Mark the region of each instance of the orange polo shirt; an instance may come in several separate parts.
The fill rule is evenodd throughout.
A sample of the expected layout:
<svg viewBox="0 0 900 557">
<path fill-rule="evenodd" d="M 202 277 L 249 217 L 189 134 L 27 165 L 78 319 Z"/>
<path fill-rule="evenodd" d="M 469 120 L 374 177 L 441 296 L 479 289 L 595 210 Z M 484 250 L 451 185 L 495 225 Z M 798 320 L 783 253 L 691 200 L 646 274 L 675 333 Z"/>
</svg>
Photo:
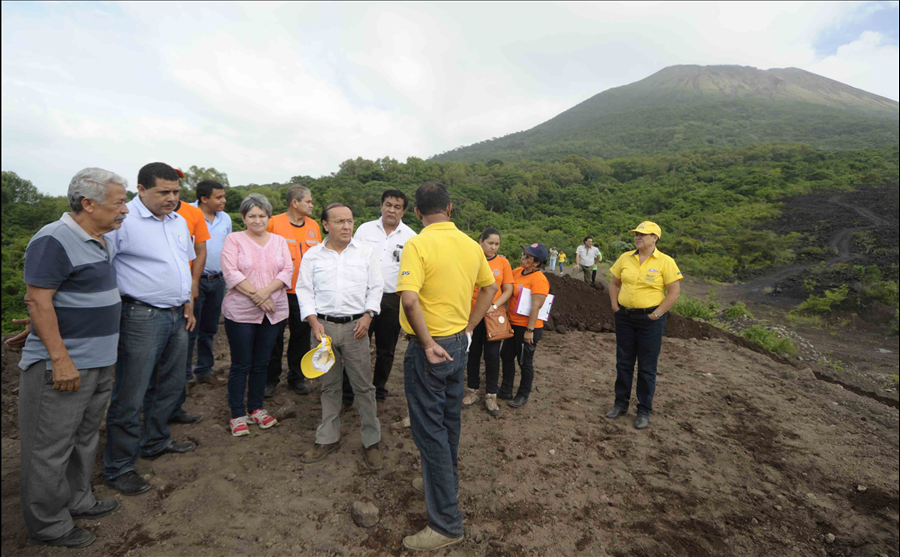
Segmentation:
<svg viewBox="0 0 900 557">
<path fill-rule="evenodd" d="M 497 255 L 488 262 L 499 290 L 493 299 L 494 303 L 502 294 L 502 286 L 506 284 L 513 284 L 513 279 L 512 270 L 509 262 L 507 258 L 501 255 Z M 474 310 L 480 287 L 475 285 L 472 301 L 472 310 Z"/>
<path fill-rule="evenodd" d="M 544 274 L 540 270 L 536 270 L 526 275 L 522 274 L 524 268 L 518 267 L 512 271 L 513 277 L 513 292 L 508 304 L 509 312 L 509 319 L 512 325 L 527 327 L 528 325 L 529 316 L 517 314 L 516 309 L 518 305 L 520 296 L 523 288 L 529 288 L 532 295 L 548 295 L 550 291 L 549 282 Z M 543 328 L 543 321 L 538 319 L 535 324 L 535 328 Z"/>
<path fill-rule="evenodd" d="M 319 224 L 309 217 L 305 217 L 303 225 L 297 226 L 291 223 L 287 213 L 283 213 L 270 218 L 266 231 L 285 237 L 289 248 L 294 268 L 291 283 L 287 293 L 294 293 L 303 254 L 316 245 L 322 242 Z"/>
<path fill-rule="evenodd" d="M 208 228 L 205 217 L 201 209 L 183 201 L 180 201 L 176 212 L 184 218 L 187 222 L 188 228 L 193 240 L 193 244 L 203 243 L 210 239 Z M 192 269 L 193 261 L 189 261 L 190 265 Z"/>
</svg>

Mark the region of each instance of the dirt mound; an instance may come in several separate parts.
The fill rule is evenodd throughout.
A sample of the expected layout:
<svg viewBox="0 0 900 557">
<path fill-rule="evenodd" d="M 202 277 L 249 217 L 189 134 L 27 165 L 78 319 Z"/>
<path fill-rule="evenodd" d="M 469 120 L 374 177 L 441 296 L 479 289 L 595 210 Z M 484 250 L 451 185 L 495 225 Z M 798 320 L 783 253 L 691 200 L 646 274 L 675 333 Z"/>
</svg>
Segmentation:
<svg viewBox="0 0 900 557">
<path fill-rule="evenodd" d="M 546 326 L 550 331 L 564 334 L 571 330 L 598 332 L 613 332 L 615 328 L 614 318 L 607 288 L 602 284 L 589 285 L 583 281 L 566 275 L 561 276 L 548 273 L 547 276 L 550 283 L 551 293 L 555 296 L 551 316 Z M 690 319 L 671 313 L 667 319 L 665 336 L 670 338 L 707 340 L 714 339 L 722 339 L 751 350 L 768 356 L 780 363 L 791 363 L 782 357 L 772 354 L 761 347 L 743 338 L 704 322 Z"/>
</svg>

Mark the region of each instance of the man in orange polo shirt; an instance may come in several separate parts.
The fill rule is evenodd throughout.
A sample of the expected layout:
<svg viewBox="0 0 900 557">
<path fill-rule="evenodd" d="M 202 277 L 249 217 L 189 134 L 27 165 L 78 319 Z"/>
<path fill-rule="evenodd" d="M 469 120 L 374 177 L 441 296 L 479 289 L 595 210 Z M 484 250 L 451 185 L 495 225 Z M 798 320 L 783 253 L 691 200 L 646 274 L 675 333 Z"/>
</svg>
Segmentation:
<svg viewBox="0 0 900 557">
<path fill-rule="evenodd" d="M 314 206 L 310 190 L 303 186 L 294 186 L 289 189 L 286 195 L 287 212 L 271 217 L 266 231 L 283 236 L 287 241 L 294 267 L 291 283 L 287 292 L 289 304 L 289 319 L 281 322 L 282 330 L 277 336 L 270 361 L 264 397 L 273 397 L 282 371 L 282 360 L 284 349 L 284 327 L 289 325 L 290 337 L 287 354 L 288 366 L 287 380 L 289 388 L 299 395 L 309 394 L 310 390 L 301 371 L 300 363 L 304 354 L 310 350 L 310 324 L 301 319 L 300 308 L 295 290 L 302 257 L 311 248 L 322 242 L 319 224 L 311 218 Z"/>
</svg>

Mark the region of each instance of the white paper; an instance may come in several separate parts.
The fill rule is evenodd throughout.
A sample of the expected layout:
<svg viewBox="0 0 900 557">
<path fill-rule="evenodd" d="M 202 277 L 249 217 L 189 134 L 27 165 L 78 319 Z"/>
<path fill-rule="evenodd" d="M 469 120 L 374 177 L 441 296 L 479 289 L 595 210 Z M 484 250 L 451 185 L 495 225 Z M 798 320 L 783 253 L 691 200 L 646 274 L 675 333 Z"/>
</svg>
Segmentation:
<svg viewBox="0 0 900 557">
<path fill-rule="evenodd" d="M 532 299 L 531 290 L 528 288 L 523 288 L 519 296 L 518 304 L 516 310 L 517 315 L 530 316 L 532 305 Z M 549 317 L 550 312 L 555 295 L 548 294 L 538 314 L 538 319 L 545 322 Z"/>
</svg>

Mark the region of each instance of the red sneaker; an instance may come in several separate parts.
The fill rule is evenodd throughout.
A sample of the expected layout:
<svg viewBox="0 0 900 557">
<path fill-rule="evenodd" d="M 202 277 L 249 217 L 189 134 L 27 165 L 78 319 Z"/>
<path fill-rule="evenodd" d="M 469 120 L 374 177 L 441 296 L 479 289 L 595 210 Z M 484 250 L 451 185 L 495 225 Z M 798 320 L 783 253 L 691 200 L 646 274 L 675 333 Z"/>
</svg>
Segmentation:
<svg viewBox="0 0 900 557">
<path fill-rule="evenodd" d="M 258 409 L 252 413 L 248 417 L 251 423 L 258 425 L 262 429 L 266 429 L 277 424 L 277 420 L 269 415 L 264 409 Z"/>
<path fill-rule="evenodd" d="M 233 436 L 240 436 L 249 435 L 250 433 L 247 423 L 247 416 L 231 419 L 230 422 L 231 432 Z"/>
</svg>

